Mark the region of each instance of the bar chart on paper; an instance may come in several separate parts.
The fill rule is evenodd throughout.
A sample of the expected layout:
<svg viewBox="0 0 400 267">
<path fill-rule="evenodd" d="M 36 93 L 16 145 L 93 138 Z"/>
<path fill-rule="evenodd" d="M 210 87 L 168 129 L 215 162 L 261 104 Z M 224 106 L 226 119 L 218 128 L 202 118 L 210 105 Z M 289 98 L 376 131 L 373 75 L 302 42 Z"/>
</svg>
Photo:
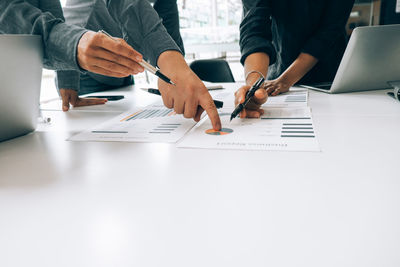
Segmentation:
<svg viewBox="0 0 400 267">
<path fill-rule="evenodd" d="M 291 88 L 289 92 L 275 96 L 270 96 L 267 102 L 262 106 L 267 107 L 306 107 L 308 104 L 308 90 L 304 89 L 296 88 Z M 223 101 L 225 107 L 229 107 L 229 106 L 233 107 L 235 102 L 234 99 L 234 94 L 231 92 L 219 92 L 221 93 L 215 94 L 214 98 Z"/>
<path fill-rule="evenodd" d="M 186 135 L 178 145 L 178 147 L 189 148 L 224 149 L 247 150 L 295 151 L 320 151 L 314 128 L 310 109 L 307 107 L 300 107 L 296 108 L 271 108 L 265 109 L 265 113 L 260 119 L 234 119 L 230 124 L 229 119 L 229 110 L 220 110 L 220 115 L 222 122 L 224 128 L 220 131 L 216 132 L 211 129 L 211 124 L 208 118 L 204 118 L 199 124 L 194 127 Z"/>
<path fill-rule="evenodd" d="M 164 117 L 176 115 L 172 110 L 165 108 L 155 106 L 157 107 L 152 107 L 148 109 L 144 109 L 134 112 L 121 120 L 122 121 L 129 121 L 141 119 L 146 119 Z"/>
<path fill-rule="evenodd" d="M 145 108 L 131 111 L 118 116 L 106 122 L 91 129 L 86 130 L 70 138 L 69 141 L 105 141 L 128 142 L 159 142 L 174 143 L 183 137 L 185 133 L 195 125 L 195 121 L 186 119 L 182 115 L 178 115 L 172 110 L 160 105 L 152 105 Z"/>
<path fill-rule="evenodd" d="M 265 105 L 267 108 L 267 106 L 271 107 L 275 106 L 286 107 L 303 106 L 307 106 L 308 100 L 308 91 L 303 89 L 290 89 L 292 90 L 288 92 L 277 96 L 272 96 L 268 98 L 268 100 Z"/>
</svg>

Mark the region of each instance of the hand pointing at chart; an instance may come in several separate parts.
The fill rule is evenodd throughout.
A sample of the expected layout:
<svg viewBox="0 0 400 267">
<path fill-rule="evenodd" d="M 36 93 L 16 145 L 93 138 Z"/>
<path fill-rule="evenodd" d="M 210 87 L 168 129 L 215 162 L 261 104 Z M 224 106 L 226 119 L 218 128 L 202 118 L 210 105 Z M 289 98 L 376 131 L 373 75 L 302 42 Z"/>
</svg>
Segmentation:
<svg viewBox="0 0 400 267">
<path fill-rule="evenodd" d="M 199 121 L 203 112 L 206 111 L 210 119 L 215 130 L 221 130 L 221 122 L 216 107 L 212 98 L 204 84 L 191 70 L 186 63 L 183 57 L 179 52 L 173 51 L 166 51 L 159 56 L 158 63 L 162 72 L 166 75 L 176 84 L 175 86 L 167 83 L 159 79 L 159 87 L 165 106 L 169 108 L 173 108 L 177 114 L 183 114 L 185 118 L 192 118 L 196 121 Z"/>
<path fill-rule="evenodd" d="M 192 118 L 196 121 L 199 121 L 203 112 L 206 111 L 210 119 L 215 130 L 221 130 L 221 122 L 216 107 L 212 98 L 204 84 L 193 72 L 186 63 L 182 54 L 173 50 L 168 50 L 160 54 L 157 64 L 160 68 L 160 71 L 146 62 L 142 61 L 138 55 L 133 55 L 135 60 L 139 60 L 132 67 L 136 68 L 139 63 L 140 71 L 144 70 L 141 65 L 145 66 L 150 71 L 159 77 L 159 87 L 165 106 L 169 108 L 173 108 L 177 114 L 183 114 L 185 118 Z M 117 39 L 112 37 L 107 33 L 102 30 L 99 34 L 105 37 L 108 41 L 116 43 Z"/>
</svg>

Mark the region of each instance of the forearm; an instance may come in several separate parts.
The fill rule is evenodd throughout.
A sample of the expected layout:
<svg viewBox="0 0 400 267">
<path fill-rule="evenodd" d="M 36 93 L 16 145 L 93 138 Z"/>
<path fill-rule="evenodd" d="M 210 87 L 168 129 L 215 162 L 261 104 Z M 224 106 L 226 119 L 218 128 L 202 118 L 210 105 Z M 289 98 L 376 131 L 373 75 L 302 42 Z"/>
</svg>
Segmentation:
<svg viewBox="0 0 400 267">
<path fill-rule="evenodd" d="M 278 79 L 279 79 L 286 84 L 288 84 L 291 86 L 295 84 L 300 80 L 318 63 L 318 59 L 310 55 L 305 53 L 301 53 L 298 57 L 289 67 Z"/>
<path fill-rule="evenodd" d="M 261 52 L 259 53 L 254 53 L 248 56 L 247 57 L 244 63 L 244 67 L 246 82 L 247 85 L 252 85 L 260 76 L 260 72 L 265 78 L 267 74 L 270 61 L 270 57 L 266 54 Z"/>
</svg>

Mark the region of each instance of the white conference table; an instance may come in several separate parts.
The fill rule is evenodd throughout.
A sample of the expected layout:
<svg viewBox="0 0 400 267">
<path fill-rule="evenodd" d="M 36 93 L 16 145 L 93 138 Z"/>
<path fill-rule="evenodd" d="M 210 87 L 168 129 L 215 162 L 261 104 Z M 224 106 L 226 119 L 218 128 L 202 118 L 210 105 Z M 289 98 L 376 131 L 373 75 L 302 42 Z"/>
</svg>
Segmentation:
<svg viewBox="0 0 400 267">
<path fill-rule="evenodd" d="M 171 144 L 77 142 L 64 141 L 71 135 L 113 117 L 132 106 L 149 104 L 159 98 L 134 89 L 122 91 L 127 97 L 124 101 L 111 103 L 107 106 L 75 109 L 67 113 L 49 110 L 42 112 L 53 119 L 51 124 L 40 124 L 36 132 L 23 137 L 0 143 L 0 267 L 81 267 L 96 266 L 141 267 L 302 266 L 308 267 L 335 266 L 400 266 L 400 141 L 400 104 L 386 95 L 385 91 L 377 91 L 332 95 L 311 91 L 309 104 L 313 112 L 314 123 L 322 152 L 275 152 L 180 149 Z"/>
</svg>

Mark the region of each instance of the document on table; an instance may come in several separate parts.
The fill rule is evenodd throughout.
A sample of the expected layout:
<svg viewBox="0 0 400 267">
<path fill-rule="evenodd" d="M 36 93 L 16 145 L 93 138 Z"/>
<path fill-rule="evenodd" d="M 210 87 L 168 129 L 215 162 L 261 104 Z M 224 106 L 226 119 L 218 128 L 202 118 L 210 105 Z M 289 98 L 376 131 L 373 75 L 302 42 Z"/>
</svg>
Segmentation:
<svg viewBox="0 0 400 267">
<path fill-rule="evenodd" d="M 308 104 L 308 90 L 300 89 L 291 89 L 289 92 L 275 96 L 270 96 L 264 106 L 267 107 L 288 107 L 307 106 Z"/>
<path fill-rule="evenodd" d="M 304 106 L 304 107 L 308 105 L 308 90 L 304 89 L 291 88 L 289 92 L 275 96 L 270 96 L 267 101 L 264 105 L 264 107 L 295 107 Z M 214 99 L 220 100 L 224 102 L 224 107 L 234 107 L 234 93 L 230 92 L 223 92 L 214 95 Z"/>
<path fill-rule="evenodd" d="M 137 109 L 127 112 L 91 129 L 82 132 L 68 139 L 71 141 L 106 141 L 129 142 L 151 142 L 174 143 L 183 137 L 187 131 L 191 129 L 196 123 L 194 120 L 185 119 L 182 115 L 178 115 L 172 110 L 167 108 L 160 104 L 155 104 L 141 109 Z"/>
<path fill-rule="evenodd" d="M 215 90 L 219 90 L 224 89 L 223 85 L 216 83 L 209 82 L 205 81 L 202 81 L 206 87 L 209 91 Z"/>
<path fill-rule="evenodd" d="M 265 108 L 265 114 L 259 119 L 243 119 L 237 118 L 229 122 L 232 109 L 224 109 L 220 110 L 220 115 L 223 127 L 220 131 L 213 131 L 210 120 L 206 117 L 201 120 L 197 125 L 190 130 L 178 145 L 181 148 L 229 149 L 242 150 L 260 150 L 283 151 L 320 151 L 313 124 L 310 108 L 306 107 L 298 107 L 296 108 Z"/>
</svg>

